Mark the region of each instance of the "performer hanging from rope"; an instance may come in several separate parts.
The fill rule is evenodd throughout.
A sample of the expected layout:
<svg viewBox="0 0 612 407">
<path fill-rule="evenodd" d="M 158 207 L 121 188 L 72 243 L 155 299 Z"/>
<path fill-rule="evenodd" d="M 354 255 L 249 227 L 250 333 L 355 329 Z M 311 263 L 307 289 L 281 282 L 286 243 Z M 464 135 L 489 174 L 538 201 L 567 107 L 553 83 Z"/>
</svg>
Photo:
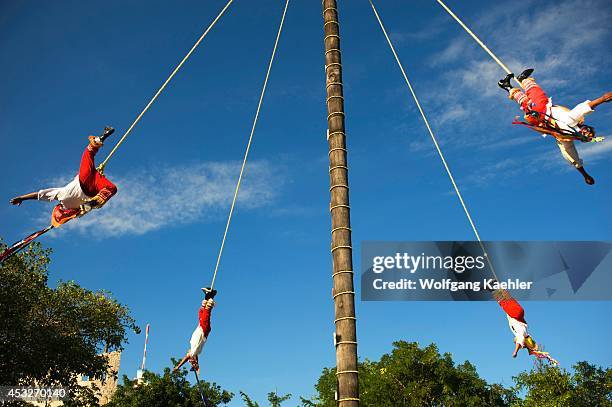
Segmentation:
<svg viewBox="0 0 612 407">
<path fill-rule="evenodd" d="M 527 349 L 528 353 L 539 359 L 545 359 L 553 364 L 558 365 L 557 361 L 551 357 L 549 353 L 539 350 L 537 344 L 527 332 L 528 325 L 524 317 L 524 310 L 520 304 L 505 290 L 499 290 L 493 291 L 493 296 L 498 302 L 506 314 L 509 326 L 514 335 L 515 347 L 511 357 L 516 358 L 520 349 L 523 348 Z"/>
<path fill-rule="evenodd" d="M 190 339 L 190 349 L 173 370 L 176 372 L 189 360 L 193 370 L 199 373 L 199 355 L 201 352 L 211 330 L 211 324 L 210 322 L 212 309 L 215 305 L 214 298 L 218 291 L 208 288 L 202 288 L 202 290 L 205 294 L 205 298 L 202 302 L 199 311 L 199 322 Z"/>
<path fill-rule="evenodd" d="M 22 201 L 30 200 L 61 201 L 54 208 L 52 214 L 52 226 L 57 227 L 76 217 L 81 216 L 94 209 L 101 208 L 117 191 L 117 187 L 103 175 L 96 170 L 94 158 L 106 138 L 110 136 L 115 130 L 111 127 L 106 127 L 101 136 L 89 136 L 89 143 L 83 153 L 78 174 L 72 181 L 63 187 L 45 189 L 16 197 L 9 201 L 14 205 L 21 205 Z"/>
<path fill-rule="evenodd" d="M 574 144 L 575 140 L 586 142 L 603 141 L 602 137 L 596 137 L 594 128 L 584 124 L 584 116 L 594 111 L 597 106 L 612 100 L 612 92 L 608 92 L 593 101 L 587 100 L 577 105 L 571 110 L 563 106 L 553 105 L 551 100 L 531 75 L 534 69 L 527 69 L 516 77 L 525 92 L 513 87 L 509 81 L 515 76 L 511 73 L 498 82 L 499 86 L 508 92 L 509 98 L 516 101 L 525 113 L 524 117 L 527 122 L 513 122 L 517 124 L 523 124 L 543 134 L 555 136 L 559 148 L 564 158 L 582 174 L 586 183 L 592 186 L 595 182 L 592 176 L 587 173 L 585 169 Z"/>
</svg>

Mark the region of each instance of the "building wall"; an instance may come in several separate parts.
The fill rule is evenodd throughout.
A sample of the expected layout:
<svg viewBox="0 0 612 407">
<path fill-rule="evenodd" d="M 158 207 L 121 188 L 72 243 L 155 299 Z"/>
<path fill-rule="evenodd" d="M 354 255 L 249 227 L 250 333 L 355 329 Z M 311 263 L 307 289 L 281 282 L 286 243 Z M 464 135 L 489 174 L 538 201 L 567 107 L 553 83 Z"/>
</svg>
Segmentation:
<svg viewBox="0 0 612 407">
<path fill-rule="evenodd" d="M 118 374 L 120 365 L 121 353 L 122 352 L 116 351 L 115 352 L 105 353 L 109 360 L 110 367 L 107 373 L 105 382 L 103 383 L 99 380 L 86 380 L 88 381 L 80 380 L 78 383 L 79 385 L 89 387 L 94 383 L 100 390 L 98 396 L 99 404 L 103 405 L 109 402 L 116 389 L 118 381 Z"/>
<path fill-rule="evenodd" d="M 91 387 L 93 383 L 98 387 L 99 391 L 98 396 L 99 404 L 104 405 L 108 403 L 112 397 L 116 389 L 118 382 L 118 374 L 120 366 L 121 352 L 115 351 L 116 352 L 104 353 L 108 358 L 110 367 L 107 373 L 105 382 L 103 383 L 99 380 L 83 380 L 83 378 L 77 382 L 80 386 Z M 59 407 L 64 404 L 60 401 L 55 401 L 47 404 L 43 403 L 31 403 L 37 406 Z"/>
</svg>

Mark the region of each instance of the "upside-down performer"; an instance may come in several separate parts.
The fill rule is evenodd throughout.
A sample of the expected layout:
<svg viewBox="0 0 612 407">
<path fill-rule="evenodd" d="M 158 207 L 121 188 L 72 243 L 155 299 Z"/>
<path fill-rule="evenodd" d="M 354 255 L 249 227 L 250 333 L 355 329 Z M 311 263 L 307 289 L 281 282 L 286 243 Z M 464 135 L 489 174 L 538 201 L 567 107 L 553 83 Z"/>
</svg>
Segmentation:
<svg viewBox="0 0 612 407">
<path fill-rule="evenodd" d="M 612 100 L 612 92 L 608 92 L 595 100 L 587 100 L 577 105 L 572 109 L 563 106 L 553 105 L 550 98 L 531 76 L 533 69 L 527 69 L 516 77 L 523 90 L 513 87 L 510 82 L 515 74 L 509 74 L 498 82 L 499 86 L 508 92 L 509 99 L 516 101 L 525 113 L 524 118 L 527 122 L 515 121 L 514 124 L 522 124 L 545 135 L 552 135 L 555 139 L 563 157 L 582 174 L 586 183 L 592 186 L 596 181 L 586 171 L 574 144 L 576 140 L 583 142 L 596 142 L 603 141 L 603 137 L 596 137 L 594 128 L 584 124 L 584 116 L 594 111 L 597 106 Z"/>
<path fill-rule="evenodd" d="M 189 361 L 193 370 L 199 373 L 199 355 L 202 351 L 204 345 L 211 330 L 211 314 L 212 310 L 215 305 L 214 298 L 217 293 L 216 290 L 208 288 L 202 288 L 202 290 L 205 294 L 205 298 L 202 302 L 198 313 L 199 319 L 198 325 L 192 334 L 190 341 L 190 348 L 187 353 L 176 366 L 174 369 L 175 372 L 179 370 L 187 361 Z"/>
<path fill-rule="evenodd" d="M 506 314 L 509 326 L 514 335 L 515 347 L 511 357 L 516 358 L 518 353 L 521 348 L 527 349 L 528 353 L 539 359 L 545 359 L 555 365 L 558 365 L 558 361 L 551 357 L 549 353 L 539 350 L 537 344 L 533 338 L 528 334 L 527 329 L 528 325 L 524 317 L 524 310 L 520 304 L 505 290 L 497 290 L 492 294 Z"/>
<path fill-rule="evenodd" d="M 16 197 L 10 200 L 11 204 L 18 205 L 27 200 L 59 201 L 52 211 L 51 222 L 53 226 L 57 227 L 76 217 L 82 216 L 93 209 L 101 208 L 117 191 L 117 187 L 107 178 L 96 170 L 94 157 L 103 144 L 104 140 L 114 132 L 113 127 L 106 127 L 101 136 L 89 136 L 89 142 L 82 155 L 79 171 L 73 180 L 63 187 L 44 189 Z"/>
</svg>

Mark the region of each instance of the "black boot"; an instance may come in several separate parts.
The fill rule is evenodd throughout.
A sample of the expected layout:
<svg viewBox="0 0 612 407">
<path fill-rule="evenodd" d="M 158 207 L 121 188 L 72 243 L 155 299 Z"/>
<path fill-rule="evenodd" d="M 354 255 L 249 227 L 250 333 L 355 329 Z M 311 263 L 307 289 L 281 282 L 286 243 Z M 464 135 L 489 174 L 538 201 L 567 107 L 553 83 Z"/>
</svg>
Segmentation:
<svg viewBox="0 0 612 407">
<path fill-rule="evenodd" d="M 209 288 L 210 287 L 206 287 L 202 288 L 202 290 L 205 294 L 205 300 L 212 299 L 216 296 L 217 292 L 217 290 Z"/>
<path fill-rule="evenodd" d="M 589 185 L 593 185 L 595 182 L 594 178 L 589 175 L 584 168 L 585 167 L 580 167 L 576 169 L 583 175 L 585 183 Z"/>
<path fill-rule="evenodd" d="M 518 75 L 516 79 L 520 82 L 522 83 L 523 80 L 526 79 L 531 76 L 531 75 L 534 71 L 533 67 L 525 70 L 522 73 Z"/>
<path fill-rule="evenodd" d="M 100 141 L 104 142 L 105 139 L 114 133 L 115 129 L 113 127 L 107 126 L 104 129 L 103 133 L 100 137 L 99 135 Z"/>
<path fill-rule="evenodd" d="M 511 73 L 504 78 L 498 81 L 498 86 L 505 90 L 509 92 L 512 88 L 512 86 L 510 82 L 514 75 L 515 74 Z"/>
</svg>

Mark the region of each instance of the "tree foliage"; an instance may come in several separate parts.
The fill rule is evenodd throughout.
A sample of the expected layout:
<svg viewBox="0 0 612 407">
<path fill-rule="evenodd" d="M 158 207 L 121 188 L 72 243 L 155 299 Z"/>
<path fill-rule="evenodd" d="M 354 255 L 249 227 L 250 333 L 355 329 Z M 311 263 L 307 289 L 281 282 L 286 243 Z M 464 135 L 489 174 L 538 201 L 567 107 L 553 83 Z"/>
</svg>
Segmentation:
<svg viewBox="0 0 612 407">
<path fill-rule="evenodd" d="M 189 371 L 183 370 L 174 373 L 167 367 L 162 375 L 144 371 L 143 381 L 140 385 L 136 380 L 130 380 L 127 376 L 123 376 L 123 384 L 119 385 L 107 407 L 168 407 L 179 406 L 183 407 L 202 406 L 202 401 L 197 384 L 191 384 L 187 378 Z M 215 383 L 211 383 L 201 380 L 202 389 L 209 407 L 214 407 L 229 403 L 233 397 L 233 393 L 225 390 Z"/>
<path fill-rule="evenodd" d="M 586 362 L 580 362 L 573 366 L 573 372 L 543 364 L 528 372 L 523 372 L 514 378 L 516 387 L 506 388 L 498 384 L 490 384 L 478 376 L 475 367 L 467 361 L 457 365 L 448 353 L 441 355 L 434 344 L 421 348 L 417 344 L 400 341 L 394 343 L 391 353 L 383 355 L 379 361 L 366 360 L 359 364 L 360 406 L 372 407 L 421 406 L 489 406 L 526 407 L 612 407 L 612 369 L 602 369 Z M 336 407 L 335 394 L 337 384 L 335 369 L 325 368 L 315 386 L 317 393 L 311 400 L 301 399 L 303 407 Z"/>
<path fill-rule="evenodd" d="M 247 394 L 242 391 L 240 391 L 241 399 L 242 397 L 243 401 L 247 407 L 259 407 L 259 404 L 255 401 L 252 400 Z"/>
<path fill-rule="evenodd" d="M 507 406 L 515 398 L 513 392 L 498 385 L 490 385 L 478 376 L 475 367 L 468 362 L 458 365 L 453 362 L 450 354 L 441 355 L 434 344 L 421 348 L 417 344 L 400 341 L 394 343 L 392 352 L 381 357 L 380 361 L 367 360 L 359 364 L 360 405 L 376 407 L 419 406 Z M 335 369 L 325 369 L 315 387 L 318 394 L 310 403 L 303 401 L 303 405 L 314 405 L 324 407 L 332 407 L 336 405 L 335 399 L 336 381 Z"/>
<path fill-rule="evenodd" d="M 273 391 L 268 393 L 267 397 L 270 407 L 281 407 L 283 402 L 288 400 L 293 396 L 290 394 L 282 395 L 282 396 L 277 393 L 277 391 Z M 246 407 L 259 407 L 258 403 L 250 398 L 247 394 L 240 390 L 240 394 Z"/>
<path fill-rule="evenodd" d="M 108 359 L 99 353 L 103 351 L 123 350 L 128 330 L 140 331 L 126 308 L 104 291 L 94 292 L 83 288 L 74 282 L 60 282 L 56 288 L 48 287 L 48 268 L 50 251 L 35 243 L 29 249 L 0 265 L 0 384 L 62 386 L 70 390 L 71 398 L 63 404 L 76 407 L 97 405 L 94 390 L 76 385 L 76 379 L 84 374 L 95 380 L 103 378 L 108 370 Z M 449 353 L 441 354 L 434 344 L 422 348 L 416 343 L 394 342 L 392 351 L 376 361 L 366 360 L 359 364 L 360 405 L 365 407 L 434 406 L 583 407 L 597 406 L 612 407 L 612 368 L 603 369 L 583 361 L 574 365 L 572 371 L 543 365 L 514 377 L 515 388 L 506 388 L 498 384 L 490 384 L 480 377 L 471 362 L 456 364 Z M 145 372 L 143 384 L 124 377 L 110 403 L 109 407 L 166 406 L 202 406 L 198 387 L 187 380 L 188 371 L 173 373 L 167 367 L 162 375 Z M 335 369 L 325 368 L 315 386 L 317 395 L 309 400 L 300 397 L 302 405 L 310 407 L 335 407 L 336 376 Z M 220 406 L 230 402 L 235 395 L 214 383 L 202 381 L 203 391 L 210 407 Z M 280 395 L 276 391 L 268 393 L 269 406 L 278 407 L 291 398 L 291 394 Z M 257 402 L 240 392 L 246 407 L 260 407 Z"/>
<path fill-rule="evenodd" d="M 290 399 L 292 396 L 291 394 L 287 394 L 282 396 L 280 395 L 275 391 L 273 392 L 269 392 L 267 396 L 269 402 L 271 407 L 281 407 L 282 403 Z"/>
<path fill-rule="evenodd" d="M 76 379 L 84 374 L 95 380 L 105 376 L 109 367 L 107 358 L 99 353 L 103 351 L 123 350 L 128 330 L 139 331 L 127 308 L 112 298 L 109 293 L 101 291 L 94 292 L 83 288 L 74 282 L 60 282 L 56 288 L 48 287 L 49 249 L 42 249 L 39 243 L 34 243 L 29 249 L 3 263 L 0 267 L 0 347 L 0 383 L 16 385 L 31 385 L 35 383 L 46 386 L 61 385 L 71 389 L 76 404 L 89 405 L 92 396 L 91 392 L 76 385 Z"/>
<path fill-rule="evenodd" d="M 525 391 L 524 400 L 516 404 L 524 407 L 542 407 L 565 406 L 580 407 L 603 406 L 612 406 L 612 369 L 608 368 L 604 370 L 585 362 L 578 362 L 573 368 L 573 373 L 560 368 L 545 366 L 539 369 L 521 373 L 515 379 L 518 391 Z"/>
</svg>

